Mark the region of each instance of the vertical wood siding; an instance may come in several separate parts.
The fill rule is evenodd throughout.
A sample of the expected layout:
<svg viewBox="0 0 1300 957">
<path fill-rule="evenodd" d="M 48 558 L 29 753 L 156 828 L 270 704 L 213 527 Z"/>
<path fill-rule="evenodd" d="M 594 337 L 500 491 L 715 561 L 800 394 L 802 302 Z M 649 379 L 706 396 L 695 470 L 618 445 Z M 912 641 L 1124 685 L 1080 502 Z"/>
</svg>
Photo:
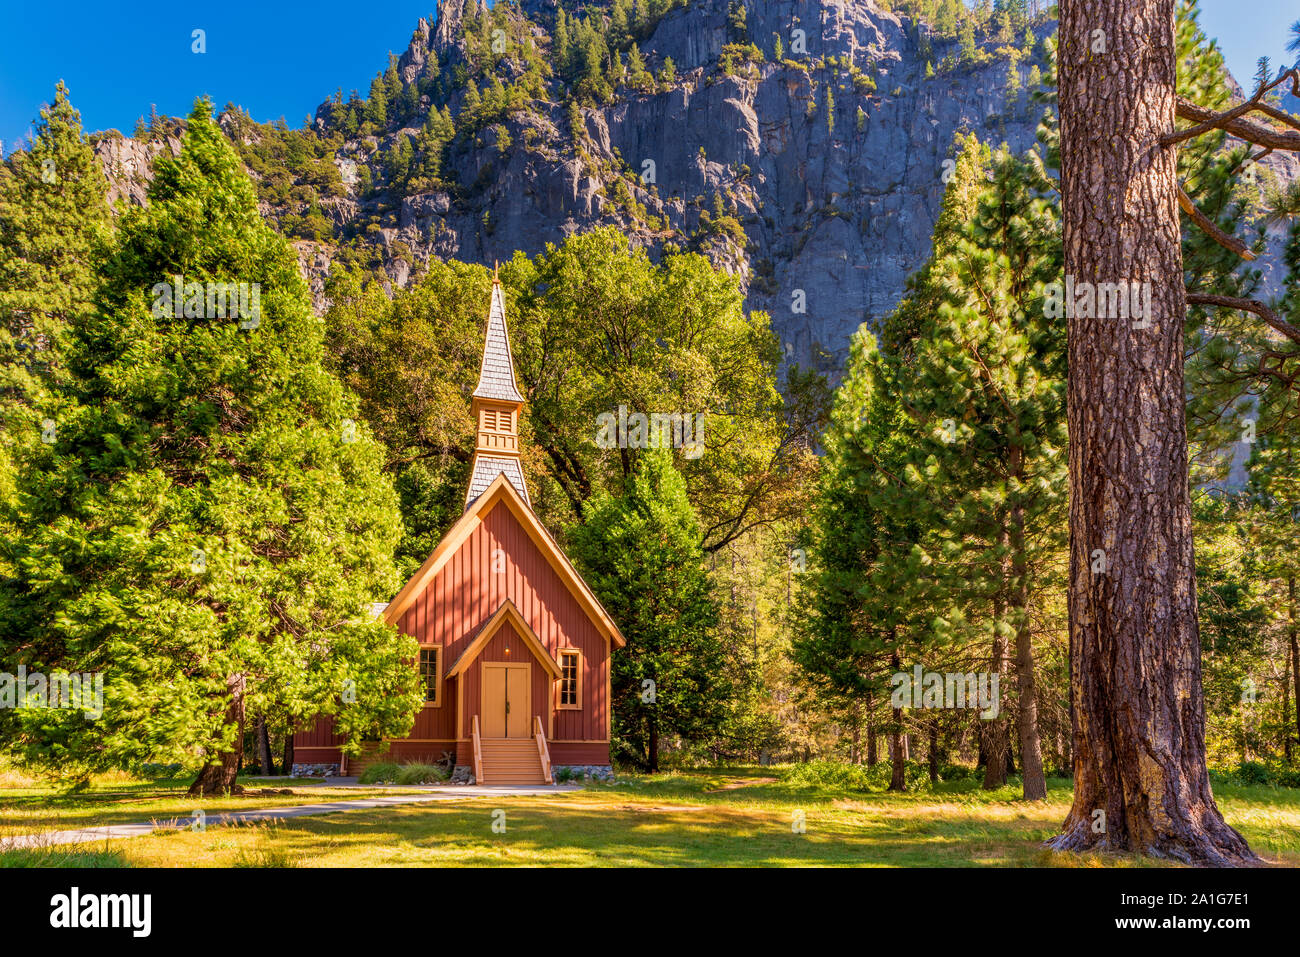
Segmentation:
<svg viewBox="0 0 1300 957">
<path fill-rule="evenodd" d="M 507 598 L 512 601 L 554 659 L 561 648 L 572 647 L 582 651 L 583 698 L 581 711 L 555 711 L 553 738 L 563 740 L 602 741 L 608 739 L 606 671 L 607 643 L 525 530 L 505 505 L 496 505 L 401 617 L 399 628 L 423 643 L 443 644 L 443 673 L 454 664 L 482 627 Z M 556 698 L 553 683 L 508 622 L 480 653 L 480 660 L 533 662 L 533 707 L 548 730 Z M 454 738 L 456 734 L 456 681 L 444 679 L 441 709 L 425 708 L 421 713 L 410 738 Z M 462 728 L 468 736 L 471 716 L 479 709 L 478 666 L 472 664 L 464 673 Z M 503 655 L 507 642 L 511 648 L 510 656 Z"/>
<path fill-rule="evenodd" d="M 608 763 L 607 643 L 507 506 L 498 503 L 483 518 L 481 523 L 403 614 L 397 627 L 422 643 L 443 646 L 441 669 L 444 676 L 503 601 L 510 599 L 556 661 L 560 648 L 576 648 L 582 653 L 582 709 L 556 710 L 556 686 L 508 621 L 480 653 L 479 660 L 532 663 L 532 707 L 552 741 L 593 743 L 555 746 L 563 753 L 569 751 L 583 759 L 572 763 Z M 462 673 L 461 710 L 463 739 L 457 748 L 457 679 L 442 678 L 441 705 L 422 707 L 407 738 L 392 741 L 393 757 L 435 756 L 446 750 L 465 750 L 473 716 L 480 707 L 479 666 L 475 661 Z M 295 748 L 337 748 L 343 739 L 333 733 L 333 719 L 322 718 L 312 730 L 295 736 Z M 324 759 L 325 750 L 304 753 L 303 760 Z M 457 763 L 468 763 L 461 754 Z"/>
</svg>

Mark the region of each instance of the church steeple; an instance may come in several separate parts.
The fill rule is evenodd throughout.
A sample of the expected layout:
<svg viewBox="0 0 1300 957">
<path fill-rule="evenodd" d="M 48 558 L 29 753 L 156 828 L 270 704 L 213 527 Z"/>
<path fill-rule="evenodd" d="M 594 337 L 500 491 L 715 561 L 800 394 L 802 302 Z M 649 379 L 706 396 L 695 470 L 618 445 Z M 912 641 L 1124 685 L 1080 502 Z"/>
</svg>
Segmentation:
<svg viewBox="0 0 1300 957">
<path fill-rule="evenodd" d="M 472 411 L 476 425 L 476 444 L 466 502 L 466 508 L 486 490 L 498 474 L 504 474 L 526 502 L 530 502 L 520 463 L 518 440 L 519 417 L 524 401 L 517 387 L 505 314 L 504 299 L 497 271 L 494 267 L 491 301 L 479 379 L 472 398 Z"/>
</svg>

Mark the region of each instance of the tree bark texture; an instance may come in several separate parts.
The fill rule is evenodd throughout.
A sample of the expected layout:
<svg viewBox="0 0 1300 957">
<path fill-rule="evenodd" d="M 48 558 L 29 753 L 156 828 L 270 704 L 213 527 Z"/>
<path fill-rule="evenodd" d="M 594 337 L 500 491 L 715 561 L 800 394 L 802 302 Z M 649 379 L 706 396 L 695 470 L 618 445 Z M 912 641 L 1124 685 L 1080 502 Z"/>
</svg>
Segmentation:
<svg viewBox="0 0 1300 957">
<path fill-rule="evenodd" d="M 1070 530 L 1069 618 L 1075 802 L 1052 848 L 1133 851 L 1199 864 L 1234 865 L 1256 859 L 1240 835 L 1225 823 L 1212 797 L 1205 760 L 1204 714 L 1188 476 L 1183 365 L 1185 299 L 1177 202 L 1176 151 L 1157 142 L 1175 126 L 1174 0 L 1061 0 L 1059 32 L 1059 84 L 1065 272 L 1075 283 L 1149 283 L 1151 310 L 1144 323 L 1125 317 L 1097 318 L 1099 310 L 1074 309 L 1068 321 L 1068 387 Z"/>
<path fill-rule="evenodd" d="M 282 773 L 288 775 L 292 775 L 295 757 L 294 750 L 294 736 L 291 722 L 286 728 L 286 733 L 282 755 Z"/>
<path fill-rule="evenodd" d="M 1296 743 L 1300 743 L 1300 630 L 1297 626 L 1296 582 L 1294 576 L 1288 580 L 1289 598 L 1289 616 L 1290 628 L 1289 633 L 1290 655 L 1295 704 Z"/>
</svg>

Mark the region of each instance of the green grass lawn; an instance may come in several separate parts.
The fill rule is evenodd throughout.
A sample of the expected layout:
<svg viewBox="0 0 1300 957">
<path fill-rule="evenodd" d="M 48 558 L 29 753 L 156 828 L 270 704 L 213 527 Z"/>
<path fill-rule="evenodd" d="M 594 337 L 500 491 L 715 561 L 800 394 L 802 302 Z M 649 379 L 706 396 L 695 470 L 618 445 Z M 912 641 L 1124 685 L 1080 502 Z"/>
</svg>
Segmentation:
<svg viewBox="0 0 1300 957">
<path fill-rule="evenodd" d="M 716 771 L 621 777 L 617 783 L 592 785 L 580 791 L 527 798 L 474 797 L 414 806 L 347 812 L 270 824 L 210 828 L 207 832 L 158 832 L 150 836 L 70 849 L 0 854 L 0 864 L 146 866 L 790 866 L 1141 866 L 1160 863 L 1131 857 L 1063 855 L 1044 851 L 1040 844 L 1055 833 L 1070 804 L 1069 781 L 1051 780 L 1048 801 L 1030 805 L 1019 800 L 1016 786 L 985 793 L 971 779 L 903 795 L 786 782 L 782 768 L 739 768 Z M 1223 812 L 1260 854 L 1273 864 L 1300 866 L 1300 791 L 1223 785 L 1215 789 Z M 188 814 L 195 804 L 177 784 L 173 790 L 154 782 L 93 796 L 74 795 L 52 816 L 85 824 L 147 819 L 169 809 Z M 8 831 L 32 808 L 33 795 L 14 796 L 0 791 L 0 820 Z M 297 796 L 284 800 L 225 799 L 231 808 L 308 802 Z M 309 797 L 336 798 L 338 792 L 312 789 Z M 205 811 L 228 809 L 226 803 L 207 801 Z M 504 812 L 505 832 L 493 832 L 499 813 Z M 794 825 L 801 814 L 806 828 L 801 834 Z"/>
</svg>

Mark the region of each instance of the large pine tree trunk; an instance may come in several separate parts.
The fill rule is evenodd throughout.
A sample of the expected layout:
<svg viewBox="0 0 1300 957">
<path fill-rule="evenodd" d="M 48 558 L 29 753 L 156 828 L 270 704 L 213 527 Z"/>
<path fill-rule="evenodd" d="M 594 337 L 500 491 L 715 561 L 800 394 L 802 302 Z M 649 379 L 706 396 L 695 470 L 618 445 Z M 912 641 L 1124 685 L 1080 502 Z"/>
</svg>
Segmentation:
<svg viewBox="0 0 1300 957">
<path fill-rule="evenodd" d="M 1070 317 L 1068 390 L 1071 583 L 1068 597 L 1074 742 L 1074 803 L 1053 848 L 1137 851 L 1191 862 L 1227 865 L 1254 859 L 1244 840 L 1225 823 L 1212 798 L 1205 761 L 1204 720 L 1185 428 L 1183 357 L 1185 303 L 1178 214 L 1175 149 L 1159 146 L 1158 137 L 1174 128 L 1175 85 L 1174 0 L 1061 0 L 1059 70 L 1065 270 L 1075 283 L 1150 282 L 1149 328 L 1121 318 Z M 1107 572 L 1093 574 L 1094 551 L 1104 549 Z"/>
<path fill-rule="evenodd" d="M 233 750 L 220 752 L 215 760 L 210 756 L 187 792 L 192 796 L 200 796 L 241 793 L 243 789 L 236 782 L 243 755 L 245 724 L 245 679 L 243 675 L 232 675 L 227 680 L 228 695 L 227 702 L 226 723 L 236 725 Z"/>
<path fill-rule="evenodd" d="M 1282 697 L 1282 727 L 1284 760 L 1288 765 L 1292 759 L 1292 742 L 1290 734 L 1290 677 L 1285 666 L 1281 677 Z M 1288 663 L 1290 658 L 1290 652 L 1288 647 Z"/>
<path fill-rule="evenodd" d="M 905 762 L 903 757 L 902 736 L 897 730 L 897 722 L 901 722 L 901 709 L 896 709 L 895 718 L 895 728 L 889 732 L 889 748 L 891 764 L 891 779 L 888 791 L 906 791 L 905 770 Z"/>
</svg>

